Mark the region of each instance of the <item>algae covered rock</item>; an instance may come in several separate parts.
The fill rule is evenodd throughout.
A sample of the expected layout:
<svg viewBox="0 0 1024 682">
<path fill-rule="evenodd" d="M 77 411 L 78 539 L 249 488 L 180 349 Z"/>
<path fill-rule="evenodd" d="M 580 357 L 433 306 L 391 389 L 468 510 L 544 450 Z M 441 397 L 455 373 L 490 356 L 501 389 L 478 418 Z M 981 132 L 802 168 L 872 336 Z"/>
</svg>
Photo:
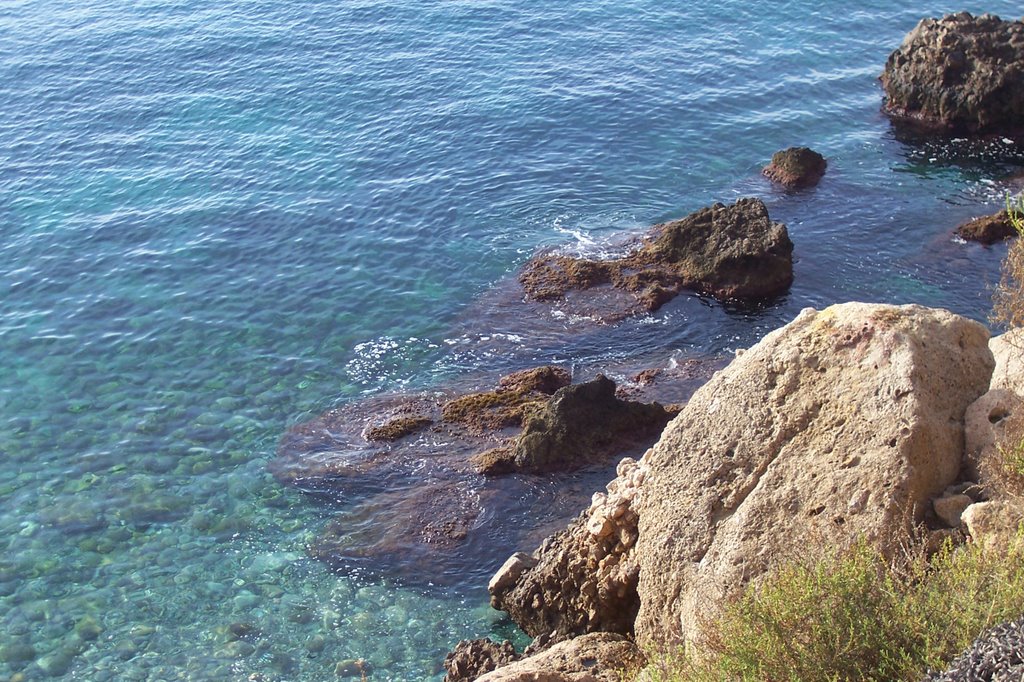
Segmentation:
<svg viewBox="0 0 1024 682">
<path fill-rule="evenodd" d="M 674 414 L 657 403 L 646 404 L 623 400 L 616 397 L 616 384 L 602 374 L 592 381 L 560 389 L 545 406 L 527 419 L 513 451 L 514 470 L 526 473 L 538 473 L 555 470 L 571 470 L 604 458 L 608 453 L 634 447 L 637 443 L 657 436 Z"/>
<path fill-rule="evenodd" d="M 789 189 L 798 189 L 816 186 L 827 169 L 827 162 L 822 155 L 806 147 L 792 147 L 775 153 L 770 162 L 762 171 L 767 178 Z"/>
<path fill-rule="evenodd" d="M 723 300 L 752 301 L 767 299 L 786 292 L 793 279 L 792 255 L 793 245 L 783 224 L 771 220 L 766 207 L 759 199 L 747 198 L 728 206 L 718 203 L 678 220 L 655 226 L 637 248 L 621 258 L 597 260 L 554 254 L 542 254 L 530 260 L 520 273 L 519 279 L 527 299 L 535 301 L 560 301 L 569 297 L 589 299 L 597 315 L 605 319 L 616 319 L 626 315 L 655 310 L 684 290 L 690 290 Z"/>
<path fill-rule="evenodd" d="M 1016 230 L 1010 221 L 1006 209 L 993 214 L 973 219 L 959 226 L 956 231 L 956 235 L 967 241 L 975 241 L 983 244 L 990 245 L 1017 235 Z"/>
<path fill-rule="evenodd" d="M 1004 21 L 990 13 L 975 17 L 965 11 L 939 19 L 924 18 L 905 38 L 901 46 L 889 56 L 881 79 L 886 95 L 884 110 L 895 117 L 951 131 L 975 133 L 1015 131 L 1024 128 L 1024 22 Z"/>
</svg>

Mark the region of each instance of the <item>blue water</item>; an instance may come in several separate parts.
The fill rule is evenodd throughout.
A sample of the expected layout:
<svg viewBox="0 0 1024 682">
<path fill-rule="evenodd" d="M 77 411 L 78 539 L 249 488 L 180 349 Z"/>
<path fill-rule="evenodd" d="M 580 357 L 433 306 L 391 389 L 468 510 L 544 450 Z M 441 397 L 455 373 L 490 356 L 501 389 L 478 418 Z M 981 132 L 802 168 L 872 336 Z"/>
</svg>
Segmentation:
<svg viewBox="0 0 1024 682">
<path fill-rule="evenodd" d="M 305 545 L 335 511 L 276 483 L 265 469 L 285 428 L 362 394 L 429 387 L 465 373 L 501 370 L 553 359 L 588 367 L 631 355 L 715 356 L 746 345 L 806 307 L 853 299 L 925 303 L 985 320 L 1003 249 L 955 243 L 950 231 L 964 219 L 994 210 L 1007 188 L 1000 179 L 1024 167 L 1024 141 L 997 138 L 981 142 L 923 140 L 896 131 L 879 111 L 878 77 L 887 56 L 919 18 L 965 8 L 1016 17 L 1017 3 L 862 2 L 846 3 L 652 2 L 514 3 L 503 0 L 408 2 L 187 0 L 116 3 L 91 0 L 6 0 L 0 7 L 0 602 L 0 678 L 99 680 L 329 680 L 345 659 L 366 658 L 374 680 L 434 679 L 445 651 L 462 637 L 512 634 L 474 574 L 460 590 L 430 594 L 357 575 L 336 574 L 306 556 Z M 654 315 L 594 334 L 521 334 L 527 321 L 487 314 L 491 293 L 540 247 L 599 250 L 606 242 L 713 202 L 760 195 L 796 243 L 796 281 L 788 296 L 761 311 L 734 311 L 695 297 L 681 297 Z M 771 188 L 757 173 L 775 150 L 797 144 L 811 145 L 830 159 L 828 173 L 818 189 L 792 196 Z M 516 343 L 495 348 L 496 331 Z"/>
</svg>

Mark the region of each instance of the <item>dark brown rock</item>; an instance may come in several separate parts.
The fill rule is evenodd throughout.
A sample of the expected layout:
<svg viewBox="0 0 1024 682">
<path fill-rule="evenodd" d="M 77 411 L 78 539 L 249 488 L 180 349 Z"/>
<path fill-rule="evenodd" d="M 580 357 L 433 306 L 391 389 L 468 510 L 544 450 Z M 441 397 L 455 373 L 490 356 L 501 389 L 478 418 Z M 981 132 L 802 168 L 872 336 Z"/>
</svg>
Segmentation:
<svg viewBox="0 0 1024 682">
<path fill-rule="evenodd" d="M 770 162 L 762 171 L 765 176 L 771 180 L 784 186 L 788 189 L 798 189 L 816 186 L 826 171 L 827 163 L 824 157 L 818 153 L 806 147 L 792 147 L 775 153 Z"/>
<path fill-rule="evenodd" d="M 632 508 L 634 498 L 645 477 L 643 464 L 626 457 L 617 467 L 617 477 L 607 485 L 607 493 L 594 494 L 590 507 L 564 530 L 546 539 L 532 555 L 518 554 L 512 556 L 492 578 L 488 585 L 492 606 L 505 611 L 528 635 L 546 640 L 557 641 L 593 632 L 610 632 L 628 635 L 633 632 L 633 622 L 641 604 L 637 590 L 639 571 L 630 560 L 630 552 L 638 538 L 637 528 L 638 518 Z"/>
<path fill-rule="evenodd" d="M 500 645 L 488 639 L 461 640 L 446 657 L 443 664 L 446 671 L 444 682 L 471 682 L 499 667 L 515 661 L 517 657 L 515 650 L 511 643 L 505 639 Z"/>
<path fill-rule="evenodd" d="M 901 46 L 889 56 L 881 80 L 886 93 L 883 109 L 892 116 L 951 131 L 972 133 L 1011 132 L 1024 128 L 1024 22 L 1004 21 L 990 14 L 975 17 L 965 11 L 939 19 L 923 19 L 905 38 Z"/>
<path fill-rule="evenodd" d="M 543 254 L 534 258 L 524 267 L 519 277 L 527 298 L 534 301 L 559 301 L 576 292 L 587 292 L 606 306 L 609 301 L 621 307 L 618 317 L 656 309 L 684 290 L 691 290 L 725 300 L 754 300 L 765 299 L 785 292 L 793 281 L 792 245 L 784 225 L 770 220 L 766 207 L 759 199 L 739 199 L 732 207 L 718 204 L 700 210 L 683 219 L 655 226 L 637 248 L 624 257 L 610 260 L 592 260 L 552 254 Z"/>
<path fill-rule="evenodd" d="M 621 451 L 640 442 L 655 439 L 674 414 L 657 403 L 645 404 L 621 400 L 616 397 L 615 383 L 602 375 L 592 381 L 562 388 L 546 404 L 527 419 L 512 454 L 515 470 L 526 473 L 539 473 L 556 470 L 572 470 L 603 459 L 615 451 Z"/>
<path fill-rule="evenodd" d="M 956 231 L 957 236 L 969 241 L 976 241 L 986 245 L 990 245 L 1016 235 L 1016 231 L 1005 209 L 994 214 L 974 219 L 959 226 Z"/>
</svg>

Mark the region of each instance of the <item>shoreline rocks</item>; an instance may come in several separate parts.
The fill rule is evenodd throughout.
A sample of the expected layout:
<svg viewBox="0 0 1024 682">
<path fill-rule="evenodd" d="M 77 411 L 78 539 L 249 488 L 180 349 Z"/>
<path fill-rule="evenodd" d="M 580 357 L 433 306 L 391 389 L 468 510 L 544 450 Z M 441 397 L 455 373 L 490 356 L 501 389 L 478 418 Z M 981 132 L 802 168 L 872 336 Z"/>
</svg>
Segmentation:
<svg viewBox="0 0 1024 682">
<path fill-rule="evenodd" d="M 554 254 L 542 254 L 531 259 L 520 272 L 519 279 L 527 300 L 545 302 L 572 300 L 576 307 L 593 310 L 600 319 L 613 320 L 642 312 L 652 312 L 686 289 L 727 301 L 757 301 L 780 295 L 788 289 L 793 279 L 793 245 L 783 224 L 770 220 L 765 204 L 758 199 L 741 199 L 729 207 L 718 203 L 678 220 L 657 225 L 641 240 L 640 245 L 621 258 L 597 260 Z"/>
<path fill-rule="evenodd" d="M 978 134 L 1024 130 L 1024 22 L 1004 21 L 994 15 L 986 14 L 975 17 L 965 11 L 938 19 L 923 19 L 905 38 L 901 46 L 890 55 L 880 79 L 886 94 L 883 111 L 896 119 L 951 132 Z"/>
<path fill-rule="evenodd" d="M 790 190 L 802 189 L 816 186 L 826 171 L 827 163 L 822 155 L 806 147 L 791 147 L 775 153 L 770 162 L 762 171 L 763 175 L 773 182 L 777 183 Z"/>
<path fill-rule="evenodd" d="M 851 303 L 802 312 L 793 322 L 767 335 L 704 385 L 665 430 L 657 444 L 638 461 L 623 459 L 615 479 L 567 529 L 547 539 L 532 555 L 515 556 L 491 582 L 492 604 L 505 610 L 541 646 L 597 632 L 634 636 L 640 649 L 699 642 L 702 624 L 718 605 L 794 555 L 865 539 L 885 554 L 894 554 L 919 522 L 932 517 L 934 500 L 967 493 L 947 504 L 951 520 L 960 513 L 969 517 L 977 486 L 956 486 L 964 451 L 964 413 L 988 388 L 994 364 L 984 326 L 947 312 L 920 307 Z"/>
<path fill-rule="evenodd" d="M 583 503 L 590 485 L 579 482 L 603 478 L 617 455 L 639 453 L 652 444 L 678 409 L 619 397 L 616 383 L 602 375 L 575 385 L 564 368 L 545 366 L 503 375 L 490 390 L 451 390 L 400 396 L 379 396 L 331 410 L 311 421 L 292 427 L 282 438 L 270 470 L 279 481 L 334 502 L 334 516 L 317 531 L 306 553 L 340 571 L 351 570 L 386 575 L 407 584 L 437 585 L 464 581 L 468 570 L 492 571 L 507 552 L 540 539 L 534 533 L 571 518 Z M 629 389 L 647 395 L 674 383 L 668 372 L 651 383 Z M 549 480 L 565 478 L 572 471 L 572 486 L 552 486 Z"/>
<path fill-rule="evenodd" d="M 956 230 L 956 235 L 965 240 L 978 242 L 985 245 L 991 245 L 1011 237 L 1017 236 L 1017 232 L 1010 220 L 1005 209 L 993 214 L 973 219 L 959 226 Z"/>
</svg>

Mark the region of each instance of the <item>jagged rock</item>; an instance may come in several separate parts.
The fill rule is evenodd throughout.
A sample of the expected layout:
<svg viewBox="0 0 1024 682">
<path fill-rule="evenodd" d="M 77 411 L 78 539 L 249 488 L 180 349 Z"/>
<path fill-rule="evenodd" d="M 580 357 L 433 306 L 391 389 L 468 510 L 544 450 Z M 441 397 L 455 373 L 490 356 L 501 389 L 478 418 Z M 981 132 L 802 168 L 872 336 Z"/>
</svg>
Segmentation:
<svg viewBox="0 0 1024 682">
<path fill-rule="evenodd" d="M 1024 678 L 1024 617 L 1015 621 L 999 625 L 981 636 L 973 643 L 970 649 L 951 662 L 944 672 L 931 673 L 923 682 L 1018 682 Z"/>
<path fill-rule="evenodd" d="M 615 383 L 602 375 L 592 381 L 559 389 L 545 406 L 528 417 L 512 453 L 515 471 L 537 473 L 555 470 L 570 470 L 606 458 L 608 454 L 657 436 L 674 415 L 657 403 L 645 404 L 617 399 Z"/>
<path fill-rule="evenodd" d="M 792 147 L 775 153 L 770 162 L 762 171 L 764 175 L 772 181 L 780 184 L 789 189 L 797 189 L 811 187 L 817 185 L 827 168 L 827 162 L 822 155 L 806 147 Z"/>
<path fill-rule="evenodd" d="M 513 662 L 517 657 L 514 647 L 507 639 L 500 644 L 487 639 L 461 640 L 446 657 L 443 664 L 446 671 L 444 682 L 471 682 L 501 666 Z"/>
<path fill-rule="evenodd" d="M 637 568 L 627 560 L 637 538 L 637 517 L 632 508 L 633 500 L 646 475 L 644 464 L 625 457 L 617 468 L 617 477 L 607 485 L 607 493 L 595 493 L 590 507 L 565 530 L 547 539 L 529 559 L 512 557 L 505 565 L 516 564 L 515 578 L 503 567 L 489 584 L 492 606 L 506 611 L 525 632 L 533 637 L 550 636 L 557 640 L 598 631 L 628 634 L 632 632 L 633 621 L 639 607 L 637 592 Z"/>
<path fill-rule="evenodd" d="M 963 418 L 966 407 L 987 389 L 993 363 L 984 326 L 947 312 L 919 307 L 849 303 L 821 311 L 805 310 L 790 324 L 771 333 L 700 388 L 644 460 L 648 472 L 631 509 L 639 518 L 639 537 L 630 557 L 621 560 L 639 568 L 639 609 L 634 627 L 640 647 L 695 640 L 709 611 L 782 562 L 823 545 L 836 546 L 864 538 L 883 552 L 892 553 L 931 501 L 958 477 L 963 449 Z"/>
<path fill-rule="evenodd" d="M 747 198 L 728 206 L 718 203 L 675 221 L 655 226 L 637 248 L 624 257 L 610 260 L 592 260 L 561 255 L 543 254 L 528 261 L 519 277 L 527 298 L 534 301 L 559 301 L 572 293 L 591 292 L 597 308 L 619 306 L 620 310 L 604 310 L 600 316 L 609 319 L 656 309 L 686 288 L 725 300 L 753 300 L 769 298 L 785 292 L 793 280 L 792 255 L 793 246 L 784 225 L 770 220 L 766 206 L 759 199 Z M 608 289 L 622 293 L 622 297 L 608 296 Z"/>
<path fill-rule="evenodd" d="M 994 214 L 973 219 L 959 226 L 956 231 L 957 236 L 969 241 L 975 241 L 986 245 L 990 245 L 1016 235 L 1018 235 L 1005 209 Z"/>
<path fill-rule="evenodd" d="M 502 667 L 479 678 L 477 682 L 620 682 L 624 671 L 635 671 L 645 664 L 645 658 L 635 644 L 622 636 L 603 632 L 586 635 L 558 643 L 539 653 Z"/>
<path fill-rule="evenodd" d="M 1016 130 L 1024 127 L 1024 22 L 1004 21 L 990 13 L 975 17 L 965 11 L 939 19 L 923 19 L 905 38 L 901 46 L 889 56 L 881 80 L 886 93 L 884 111 L 898 118 L 909 119 L 932 127 L 975 133 Z"/>
</svg>

